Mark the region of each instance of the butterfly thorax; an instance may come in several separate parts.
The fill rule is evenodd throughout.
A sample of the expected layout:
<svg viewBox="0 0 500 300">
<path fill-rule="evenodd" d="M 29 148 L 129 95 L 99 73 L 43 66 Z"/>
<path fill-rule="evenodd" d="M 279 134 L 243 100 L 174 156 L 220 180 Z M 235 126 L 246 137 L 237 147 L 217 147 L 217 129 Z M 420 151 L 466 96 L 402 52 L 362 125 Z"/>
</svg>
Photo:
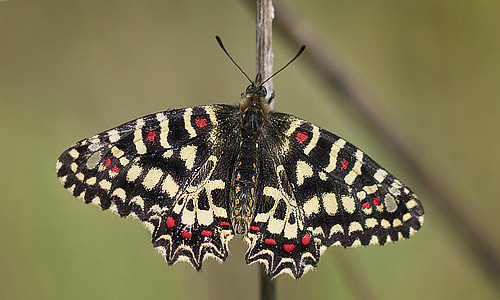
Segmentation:
<svg viewBox="0 0 500 300">
<path fill-rule="evenodd" d="M 261 86 L 252 84 L 247 89 L 239 105 L 240 115 L 240 122 L 239 126 L 240 136 L 239 145 L 240 150 L 235 163 L 236 164 L 232 178 L 232 187 L 230 201 L 231 218 L 235 232 L 241 234 L 248 232 L 251 221 L 255 214 L 255 200 L 254 196 L 256 183 L 259 181 L 257 160 L 258 142 L 261 136 L 263 125 L 270 113 L 269 105 L 265 102 L 266 90 Z"/>
</svg>

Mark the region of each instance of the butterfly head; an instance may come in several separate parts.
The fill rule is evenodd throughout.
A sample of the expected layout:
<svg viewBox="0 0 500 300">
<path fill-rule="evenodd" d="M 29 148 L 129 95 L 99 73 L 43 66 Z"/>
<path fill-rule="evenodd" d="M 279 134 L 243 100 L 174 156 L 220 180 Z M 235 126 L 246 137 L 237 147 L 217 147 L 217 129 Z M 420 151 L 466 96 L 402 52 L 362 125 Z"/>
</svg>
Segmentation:
<svg viewBox="0 0 500 300">
<path fill-rule="evenodd" d="M 243 116 L 253 115 L 248 113 L 252 111 L 257 112 L 262 115 L 264 118 L 267 117 L 270 111 L 269 101 L 266 100 L 267 94 L 267 89 L 262 85 L 261 80 L 261 74 L 258 72 L 255 82 L 251 82 L 251 84 L 246 88 L 245 93 L 242 94 L 242 98 L 239 107 Z"/>
<path fill-rule="evenodd" d="M 263 86 L 262 81 L 262 77 L 260 73 L 258 73 L 254 82 L 250 82 L 252 83 L 247 87 L 245 92 L 245 96 L 255 96 L 262 99 L 266 98 L 267 94 L 267 89 Z"/>
</svg>

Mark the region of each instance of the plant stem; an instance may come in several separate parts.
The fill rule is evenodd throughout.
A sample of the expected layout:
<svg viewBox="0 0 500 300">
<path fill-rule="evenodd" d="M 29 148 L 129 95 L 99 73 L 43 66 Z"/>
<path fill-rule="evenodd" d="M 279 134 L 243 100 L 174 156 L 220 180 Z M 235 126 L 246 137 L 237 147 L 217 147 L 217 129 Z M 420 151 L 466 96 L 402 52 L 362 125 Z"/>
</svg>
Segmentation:
<svg viewBox="0 0 500 300">
<path fill-rule="evenodd" d="M 263 79 L 265 79 L 272 75 L 273 71 L 272 35 L 272 20 L 274 17 L 274 9 L 272 5 L 272 0 L 257 0 L 256 11 L 256 72 L 261 74 Z M 268 92 L 267 98 L 269 98 L 273 91 L 273 84 L 272 79 L 264 84 Z"/>
<path fill-rule="evenodd" d="M 260 274 L 260 296 L 261 300 L 275 300 L 276 298 L 276 294 L 275 287 L 276 289 L 275 281 L 271 280 L 267 275 L 266 269 L 265 269 L 264 265 L 261 265 Z"/>
<path fill-rule="evenodd" d="M 274 16 L 274 12 L 272 4 L 272 0 L 256 0 L 256 71 L 261 74 L 262 78 L 265 79 L 272 75 L 273 71 L 272 36 L 272 20 Z M 264 266 L 262 264 L 260 274 L 260 296 L 262 300 L 272 300 L 276 299 L 275 282 L 268 277 Z M 268 92 L 268 99 L 270 98 L 273 92 L 273 84 L 272 79 L 265 83 L 265 86 Z M 273 103 L 270 103 L 272 108 Z"/>
</svg>

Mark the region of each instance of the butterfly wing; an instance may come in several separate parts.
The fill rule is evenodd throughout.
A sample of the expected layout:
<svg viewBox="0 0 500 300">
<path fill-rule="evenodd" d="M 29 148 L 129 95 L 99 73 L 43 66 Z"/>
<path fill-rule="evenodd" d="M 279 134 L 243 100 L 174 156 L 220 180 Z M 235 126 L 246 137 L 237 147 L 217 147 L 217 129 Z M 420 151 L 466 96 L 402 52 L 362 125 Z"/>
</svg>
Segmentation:
<svg viewBox="0 0 500 300">
<path fill-rule="evenodd" d="M 220 141 L 234 141 L 234 127 L 237 120 L 237 108 L 227 105 L 207 105 L 166 111 L 140 118 L 76 143 L 60 156 L 56 166 L 59 180 L 73 195 L 85 201 L 99 206 L 104 210 L 108 209 L 124 217 L 129 215 L 140 219 L 151 232 L 153 244 L 171 265 L 178 260 L 186 260 L 199 270 L 206 255 L 223 261 L 227 255 L 227 243 L 233 236 L 226 209 L 226 203 L 232 167 L 236 153 L 234 143 Z"/>
<path fill-rule="evenodd" d="M 263 130 L 260 172 L 268 175 L 260 177 L 262 186 L 257 196 L 262 198 L 261 205 L 252 225 L 260 231 L 250 231 L 247 239 L 251 245 L 246 256 L 248 264 L 258 261 L 266 265 L 270 276 L 273 277 L 286 272 L 297 278 L 316 265 L 320 256 L 329 246 L 338 245 L 349 247 L 372 244 L 382 244 L 407 238 L 420 228 L 423 222 L 423 208 L 416 196 L 411 190 L 360 150 L 345 140 L 308 122 L 287 114 L 273 113 Z"/>
<path fill-rule="evenodd" d="M 259 182 L 256 188 L 256 214 L 251 224 L 250 229 L 245 238 L 249 244 L 249 248 L 246 254 L 246 261 L 249 265 L 258 261 L 265 264 L 269 277 L 273 278 L 282 273 L 287 273 L 296 278 L 301 277 L 306 271 L 315 267 L 319 258 L 319 253 L 316 246 L 312 240 L 311 232 L 305 227 L 304 219 L 294 195 L 294 187 L 287 174 L 282 160 L 280 156 L 280 148 L 273 139 L 265 138 L 259 144 Z"/>
</svg>

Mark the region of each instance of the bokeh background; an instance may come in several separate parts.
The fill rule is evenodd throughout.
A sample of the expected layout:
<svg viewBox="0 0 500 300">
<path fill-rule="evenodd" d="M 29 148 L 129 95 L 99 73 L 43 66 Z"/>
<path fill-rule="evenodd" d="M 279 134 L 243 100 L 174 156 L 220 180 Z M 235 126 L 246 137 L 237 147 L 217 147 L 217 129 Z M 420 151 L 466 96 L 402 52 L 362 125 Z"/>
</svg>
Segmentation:
<svg viewBox="0 0 500 300">
<path fill-rule="evenodd" d="M 215 42 L 214 35 L 220 35 L 233 56 L 252 78 L 255 71 L 255 12 L 249 1 L 149 1 L 115 0 L 101 1 L 12 0 L 0 2 L 0 299 L 257 299 L 259 266 L 244 264 L 245 243 L 237 237 L 229 243 L 232 253 L 222 265 L 210 260 L 205 261 L 203 271 L 197 272 L 184 262 L 170 268 L 151 246 L 149 234 L 137 220 L 123 219 L 77 200 L 61 187 L 55 175 L 55 162 L 59 154 L 76 141 L 146 114 L 171 108 L 214 103 L 236 103 L 248 82 L 228 60 Z M 493 248 L 500 249 L 499 219 L 500 161 L 500 5 L 493 1 L 398 0 L 374 1 L 287 1 L 299 16 L 306 20 L 327 51 L 342 64 L 364 92 L 375 96 L 378 113 L 388 117 L 420 159 L 440 181 L 442 186 L 457 195 L 456 203 L 490 241 Z M 278 299 L 358 299 L 360 289 L 367 289 L 374 299 L 499 299 L 498 280 L 484 269 L 467 246 L 469 241 L 446 216 L 434 196 L 420 180 L 370 128 L 359 114 L 336 94 L 304 59 L 300 59 L 274 79 L 276 95 L 275 109 L 299 116 L 344 137 L 362 149 L 410 186 L 419 195 L 426 210 L 426 220 L 422 229 L 411 239 L 382 247 L 373 246 L 353 249 L 331 248 L 323 255 L 318 268 L 297 281 L 283 275 L 277 279 Z M 287 43 L 278 30 L 274 32 L 275 68 L 285 64 L 299 48 Z"/>
</svg>

